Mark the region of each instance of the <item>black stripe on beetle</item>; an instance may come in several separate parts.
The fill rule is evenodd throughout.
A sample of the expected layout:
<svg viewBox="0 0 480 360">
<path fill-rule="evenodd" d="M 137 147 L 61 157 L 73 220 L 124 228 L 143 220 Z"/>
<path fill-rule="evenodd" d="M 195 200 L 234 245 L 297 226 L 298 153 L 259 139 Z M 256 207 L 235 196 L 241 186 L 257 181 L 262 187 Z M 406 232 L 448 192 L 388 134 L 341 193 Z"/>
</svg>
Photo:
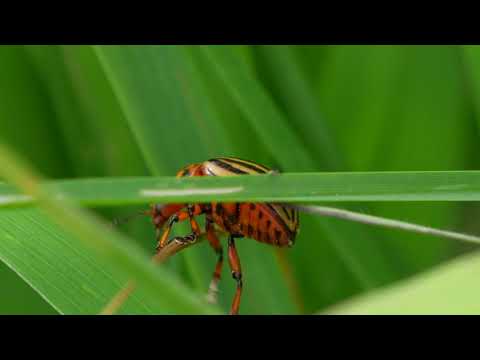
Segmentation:
<svg viewBox="0 0 480 360">
<path fill-rule="evenodd" d="M 250 162 L 245 161 L 240 159 L 228 158 L 217 158 L 225 162 L 230 162 L 239 165 L 243 166 L 258 173 L 267 173 L 267 170 L 263 169 L 256 165 Z"/>
<path fill-rule="evenodd" d="M 285 215 L 288 220 L 291 221 L 292 221 L 292 219 L 289 212 L 288 211 L 285 207 L 281 207 L 282 211 Z"/>
<path fill-rule="evenodd" d="M 218 166 L 224 169 L 233 173 L 240 174 L 249 174 L 237 168 L 232 166 L 229 164 L 224 162 L 217 159 L 210 159 L 208 161 L 213 163 Z"/>
<path fill-rule="evenodd" d="M 281 215 L 277 212 L 273 206 L 267 203 L 265 204 L 272 212 L 272 214 L 276 219 L 282 226 L 289 236 L 290 238 L 292 232 L 286 223 Z"/>
</svg>

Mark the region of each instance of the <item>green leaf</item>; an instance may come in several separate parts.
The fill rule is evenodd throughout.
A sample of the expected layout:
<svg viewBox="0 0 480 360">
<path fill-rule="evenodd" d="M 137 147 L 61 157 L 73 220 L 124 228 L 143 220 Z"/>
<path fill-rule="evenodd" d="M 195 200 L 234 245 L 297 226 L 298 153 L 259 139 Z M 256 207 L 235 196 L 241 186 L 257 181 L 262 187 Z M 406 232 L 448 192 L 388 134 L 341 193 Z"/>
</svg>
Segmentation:
<svg viewBox="0 0 480 360">
<path fill-rule="evenodd" d="M 216 65 L 216 69 L 223 80 L 226 87 L 238 104 L 241 109 L 264 141 L 267 148 L 274 154 L 278 151 L 278 145 L 277 136 L 282 142 L 282 146 L 290 151 L 282 151 L 282 156 L 281 163 L 291 171 L 304 170 L 314 170 L 314 163 L 313 159 L 307 151 L 304 145 L 298 141 L 281 112 L 277 108 L 271 99 L 266 95 L 264 91 L 249 71 L 245 64 L 227 47 L 202 47 L 203 52 L 211 62 Z M 271 130 L 275 128 L 275 137 L 272 136 Z"/>
<path fill-rule="evenodd" d="M 327 122 L 323 118 L 313 92 L 301 71 L 300 65 L 293 48 L 289 46 L 256 46 L 252 48 L 256 57 L 259 77 L 270 86 L 270 90 L 277 106 L 285 111 L 293 129 L 308 149 L 325 169 L 317 169 L 322 170 L 336 171 L 344 169 L 344 161 Z"/>
<path fill-rule="evenodd" d="M 420 275 L 366 295 L 360 296 L 342 304 L 327 309 L 321 314 L 367 314 L 371 315 L 392 314 L 398 315 L 411 314 L 431 315 L 438 314 L 480 314 L 480 306 L 478 299 L 480 295 L 478 287 L 474 286 L 477 282 L 480 275 L 480 257 L 477 253 L 464 256 L 436 267 Z"/>
<path fill-rule="evenodd" d="M 461 65 L 457 48 L 448 46 L 334 46 L 328 47 L 315 83 L 318 101 L 325 117 L 345 154 L 348 169 L 361 171 L 416 170 L 450 170 L 474 168 L 467 161 L 469 153 L 474 154 L 476 147 L 469 115 L 468 99 L 463 82 Z M 378 237 L 391 239 L 381 251 L 397 275 L 392 280 L 407 276 L 440 262 L 456 251 L 451 244 L 440 239 L 427 243 L 417 241 L 418 236 L 409 234 L 390 234 L 383 231 L 375 231 Z M 427 223 L 433 226 L 454 227 L 461 219 L 462 210 L 458 204 L 450 203 L 438 204 L 384 203 L 372 205 L 372 210 L 391 218 L 400 218 L 415 222 Z"/>
<path fill-rule="evenodd" d="M 322 202 L 377 201 L 480 201 L 480 171 L 439 171 L 426 172 L 310 173 L 294 173 L 270 175 L 219 177 L 199 177 L 187 178 L 165 177 L 136 177 L 79 179 L 51 181 L 43 184 L 46 189 L 55 190 L 80 204 L 91 207 L 136 205 L 140 204 L 178 202 L 237 201 L 268 202 L 294 202 L 311 203 Z M 34 199 L 19 194 L 12 186 L 0 183 L 0 206 L 25 206 L 33 203 Z"/>
<path fill-rule="evenodd" d="M 65 66 L 65 81 L 71 84 L 71 96 L 77 99 L 78 110 L 84 114 L 83 119 L 94 135 L 98 145 L 94 147 L 94 158 L 90 161 L 101 165 L 101 172 L 92 175 L 92 171 L 87 175 L 92 176 L 108 175 L 115 176 L 136 176 L 149 174 L 142 155 L 109 82 L 96 55 L 90 46 L 61 46 Z"/>
<path fill-rule="evenodd" d="M 54 115 L 54 108 L 46 101 L 45 90 L 36 70 L 32 65 L 28 56 L 23 46 L 0 46 L 0 98 L 2 99 L 0 109 L 0 142 L 15 147 L 20 154 L 33 163 L 48 176 L 57 177 L 63 177 L 68 176 L 70 167 L 62 149 L 62 141 L 52 119 Z M 4 296 L 0 296 L 0 313 L 51 313 L 55 311 L 29 287 L 20 278 L 4 265 L 0 265 L 0 282 L 5 289 Z"/>
<path fill-rule="evenodd" d="M 28 195 L 39 199 L 40 208 L 45 211 L 46 217 L 34 210 L 10 210 L 2 216 L 0 224 L 1 245 L 0 250 L 1 259 L 11 267 L 45 298 L 60 313 L 87 313 L 98 312 L 127 280 L 133 278 L 138 283 L 139 291 L 136 298 L 132 299 L 130 307 L 126 307 L 124 311 L 131 312 L 196 313 L 217 313 L 215 309 L 202 302 L 198 296 L 190 291 L 164 268 L 156 268 L 148 260 L 147 256 L 123 236 L 105 226 L 97 219 L 88 213 L 73 206 L 66 200 L 55 200 L 55 194 L 38 187 L 36 176 L 16 157 L 1 145 L 0 150 L 0 168 L 9 170 L 1 173 L 5 177 Z M 50 224 L 51 219 L 55 225 Z"/>
</svg>

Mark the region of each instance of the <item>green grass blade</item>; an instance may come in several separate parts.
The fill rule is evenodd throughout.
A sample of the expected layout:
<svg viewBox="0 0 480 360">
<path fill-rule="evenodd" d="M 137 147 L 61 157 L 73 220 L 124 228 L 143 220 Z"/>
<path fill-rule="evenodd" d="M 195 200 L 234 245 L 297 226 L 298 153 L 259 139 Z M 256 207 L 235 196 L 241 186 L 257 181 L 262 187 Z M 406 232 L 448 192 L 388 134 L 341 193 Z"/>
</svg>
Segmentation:
<svg viewBox="0 0 480 360">
<path fill-rule="evenodd" d="M 274 99 L 279 107 L 284 109 L 294 130 L 306 145 L 309 150 L 324 168 L 319 170 L 337 171 L 344 168 L 344 161 L 327 123 L 321 114 L 315 97 L 301 71 L 300 66 L 293 48 L 289 46 L 270 45 L 272 46 L 256 46 L 251 48 L 256 57 L 259 77 L 269 84 Z"/>
<path fill-rule="evenodd" d="M 0 109 L 0 141 L 13 147 L 23 156 L 37 165 L 40 170 L 50 177 L 66 177 L 69 173 L 69 164 L 61 149 L 62 142 L 57 129 L 52 121 L 54 110 L 46 100 L 44 89 L 36 71 L 30 62 L 23 46 L 0 46 L 0 98 L 2 99 Z M 0 268 L 0 282 L 5 290 L 0 298 L 0 313 L 51 313 L 55 311 L 35 293 L 14 273 L 2 264 Z"/>
<path fill-rule="evenodd" d="M 36 164 L 40 170 L 50 177 L 64 177 L 70 175 L 68 159 L 61 151 L 63 144 L 59 131 L 53 119 L 55 115 L 54 107 L 48 102 L 43 83 L 39 78 L 37 70 L 31 63 L 27 52 L 23 46 L 1 46 L 0 51 L 0 73 L 2 80 L 0 84 L 0 97 L 3 101 L 0 107 L 0 137 L 1 141 L 17 149 L 20 154 L 30 161 Z"/>
<path fill-rule="evenodd" d="M 216 69 L 224 81 L 225 85 L 228 90 L 238 103 L 240 108 L 244 113 L 264 141 L 266 146 L 273 155 L 278 151 L 278 143 L 277 136 L 282 142 L 282 146 L 290 151 L 282 151 L 282 165 L 291 171 L 302 170 L 315 170 L 314 161 L 302 143 L 298 141 L 283 114 L 277 108 L 269 96 L 268 97 L 244 64 L 237 58 L 229 48 L 223 47 L 202 47 L 203 52 L 211 62 L 216 65 Z M 271 136 L 274 128 L 275 137 Z"/>
<path fill-rule="evenodd" d="M 480 171 L 439 171 L 430 172 L 302 173 L 233 177 L 179 178 L 171 177 L 135 177 L 78 179 L 49 181 L 42 185 L 47 189 L 54 189 L 82 205 L 91 207 L 137 205 L 142 205 L 157 202 L 197 202 L 217 200 L 222 201 L 289 202 L 314 203 L 319 202 L 380 201 L 410 202 L 439 201 L 480 201 Z M 33 199 L 18 193 L 12 186 L 0 183 L 0 207 L 25 206 L 33 203 Z"/>
<path fill-rule="evenodd" d="M 117 47 L 94 47 L 112 85 L 128 121 L 151 171 L 157 175 L 170 174 L 178 170 L 180 166 L 209 156 L 208 144 L 217 141 L 221 141 L 221 137 L 215 136 L 210 139 L 211 134 L 216 132 L 209 127 L 209 123 L 202 118 L 202 110 L 195 107 L 195 103 L 192 99 L 189 77 L 182 73 L 185 68 L 185 60 L 181 55 L 177 47 Z M 196 158 L 188 156 L 189 151 L 175 151 L 187 145 L 186 141 L 190 141 L 195 148 Z M 202 122 L 202 126 L 191 126 L 198 121 Z M 145 61 L 152 58 L 156 61 Z M 222 143 L 216 146 L 221 148 Z"/>
<path fill-rule="evenodd" d="M 197 157 L 205 157 L 209 155 L 209 147 L 221 136 L 214 136 L 212 142 L 198 141 L 209 136 L 209 122 L 203 118 L 205 108 L 198 108 L 199 102 L 194 99 L 191 92 L 196 90 L 189 81 L 190 77 L 185 72 L 185 61 L 177 47 L 93 47 L 116 95 L 150 172 L 155 175 L 173 174 Z M 206 264 L 199 259 L 198 250 L 193 250 L 180 255 L 185 261 L 189 277 L 197 289 L 204 288 L 208 282 L 211 271 Z M 206 126 L 193 126 L 198 120 Z M 184 139 L 190 140 L 194 146 L 189 147 Z M 182 147 L 189 148 L 191 156 L 188 151 L 181 151 Z M 183 225 L 178 228 L 186 230 Z"/>
<path fill-rule="evenodd" d="M 480 314 L 480 304 L 478 300 L 480 296 L 480 291 L 477 285 L 480 274 L 480 255 L 477 253 L 464 256 L 436 267 L 422 274 L 396 284 L 327 309 L 321 314 L 374 314 L 378 315 L 385 314 L 394 314 L 398 315 L 407 314 L 431 315 L 440 314 Z"/>
<path fill-rule="evenodd" d="M 225 89 L 222 80 L 206 58 L 202 54 L 201 48 L 197 46 L 190 46 L 183 48 L 192 64 L 196 70 L 197 80 L 203 84 L 203 95 L 211 105 L 216 115 L 211 120 L 220 122 L 224 130 L 222 135 L 227 141 L 227 147 L 223 149 L 217 149 L 217 152 L 224 153 L 229 152 L 229 155 L 244 158 L 254 158 L 259 162 L 267 164 L 271 161 L 271 157 L 264 150 L 263 141 L 245 118 L 234 100 Z M 243 58 L 249 58 L 249 54 L 248 47 L 242 46 L 235 48 L 237 53 Z M 243 141 L 243 139 L 248 139 L 248 141 Z"/>
<path fill-rule="evenodd" d="M 475 124 L 475 128 L 478 140 L 478 134 L 480 134 L 480 72 L 479 68 L 480 62 L 480 46 L 464 46 L 459 49 L 459 55 L 463 68 L 463 77 L 465 90 L 470 100 L 469 108 L 471 108 Z M 475 155 L 475 161 L 477 158 Z"/>
<path fill-rule="evenodd" d="M 8 210 L 14 212 L 18 211 L 24 213 L 10 213 L 11 217 L 2 217 L 1 227 L 2 247 L 1 258 L 24 278 L 52 304 L 59 312 L 72 313 L 87 313 L 100 311 L 102 307 L 128 278 L 134 278 L 145 292 L 138 295 L 149 297 L 135 304 L 129 311 L 134 312 L 144 310 L 147 303 L 156 305 L 154 311 L 173 313 L 216 313 L 215 308 L 208 305 L 185 287 L 165 269 L 154 267 L 143 253 L 126 238 L 106 227 L 94 217 L 83 211 L 74 207 L 67 200 L 54 200 L 55 195 L 39 187 L 36 178 L 20 160 L 2 146 L 0 150 L 0 168 L 9 170 L 1 174 L 29 195 L 39 199 L 39 205 L 51 220 L 64 229 L 63 233 L 57 226 L 51 227 L 45 217 L 26 212 L 31 210 Z M 32 263 L 31 258 L 38 258 L 42 260 Z M 32 256 L 25 258 L 23 250 Z M 74 288 L 75 292 L 71 294 L 69 288 Z M 106 289 L 111 290 L 110 294 L 105 293 Z M 16 224 L 18 219 L 21 225 Z"/>
<path fill-rule="evenodd" d="M 362 171 L 395 170 L 450 170 L 479 168 L 469 158 L 476 158 L 476 141 L 469 113 L 468 98 L 462 80 L 460 63 L 456 48 L 451 46 L 332 46 L 327 48 L 316 82 L 317 96 L 323 113 L 344 152 L 348 169 Z M 388 260 L 397 275 L 392 280 L 407 276 L 438 263 L 459 250 L 456 245 L 439 239 L 428 243 L 417 241 L 418 237 L 413 234 L 392 234 L 382 231 L 374 231 L 379 239 L 388 237 L 391 241 L 385 243 L 382 253 Z M 447 203 L 442 204 L 436 203 L 414 204 L 405 202 L 392 204 L 382 203 L 370 205 L 372 210 L 390 218 L 400 218 L 410 221 L 430 224 L 434 226 L 455 227 L 466 211 L 463 204 Z"/>
<path fill-rule="evenodd" d="M 89 176 L 137 176 L 149 174 L 147 170 L 142 156 L 128 124 L 95 53 L 90 46 L 62 46 L 61 48 L 65 64 L 65 81 L 71 83 L 72 96 L 77 99 L 78 111 L 85 114 L 83 120 L 95 135 L 98 146 L 92 146 L 95 158 L 91 161 L 101 165 L 102 171 L 93 175 L 91 171 Z"/>
</svg>

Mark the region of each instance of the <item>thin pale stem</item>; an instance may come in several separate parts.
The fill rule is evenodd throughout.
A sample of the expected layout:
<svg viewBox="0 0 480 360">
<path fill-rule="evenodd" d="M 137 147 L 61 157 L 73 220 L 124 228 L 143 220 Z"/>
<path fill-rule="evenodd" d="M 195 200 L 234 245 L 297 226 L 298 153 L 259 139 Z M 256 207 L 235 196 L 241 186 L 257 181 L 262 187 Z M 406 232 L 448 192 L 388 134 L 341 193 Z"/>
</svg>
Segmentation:
<svg viewBox="0 0 480 360">
<path fill-rule="evenodd" d="M 426 234 L 469 242 L 477 244 L 480 244 L 480 237 L 461 233 L 438 229 L 406 222 L 370 215 L 350 211 L 336 208 L 320 206 L 285 205 L 296 209 L 302 212 L 347 220 L 382 227 L 398 229 L 417 233 Z"/>
</svg>

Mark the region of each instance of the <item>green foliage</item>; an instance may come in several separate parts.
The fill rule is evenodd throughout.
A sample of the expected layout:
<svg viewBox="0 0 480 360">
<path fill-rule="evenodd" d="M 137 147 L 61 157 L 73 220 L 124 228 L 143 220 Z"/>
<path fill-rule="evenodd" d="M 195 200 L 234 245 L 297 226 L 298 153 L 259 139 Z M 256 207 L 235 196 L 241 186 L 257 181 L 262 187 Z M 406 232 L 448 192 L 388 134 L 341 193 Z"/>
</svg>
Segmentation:
<svg viewBox="0 0 480 360">
<path fill-rule="evenodd" d="M 478 291 L 472 284 L 476 282 L 480 274 L 480 259 L 477 253 L 450 262 L 446 265 L 439 266 L 433 271 L 428 271 L 401 283 L 382 290 L 375 291 L 359 299 L 352 300 L 325 310 L 321 314 L 371 314 L 420 315 L 424 314 L 429 315 L 443 314 L 456 315 L 478 314 L 479 310 L 477 301 Z"/>
<path fill-rule="evenodd" d="M 480 171 L 434 171 L 430 172 L 374 172 L 302 173 L 262 175 L 243 177 L 139 177 L 117 177 L 59 180 L 42 183 L 44 190 L 61 193 L 81 205 L 91 207 L 97 207 L 131 205 L 144 205 L 150 203 L 186 202 L 233 201 L 309 203 L 326 202 L 345 202 L 356 201 L 373 202 L 472 201 L 480 201 Z M 21 194 L 11 185 L 0 183 L 0 207 L 17 207 L 35 205 L 35 199 Z"/>
<path fill-rule="evenodd" d="M 134 221 L 119 229 L 123 234 L 107 232 L 103 245 L 110 249 L 104 253 L 82 241 L 82 232 L 58 210 L 64 207 L 79 215 L 78 226 L 98 234 L 107 231 L 101 223 L 142 208 L 151 200 L 207 200 L 213 195 L 172 194 L 173 190 L 242 187 L 242 192 L 217 195 L 223 199 L 268 200 L 307 202 L 342 202 L 341 207 L 421 224 L 480 234 L 477 220 L 479 188 L 478 173 L 461 171 L 478 169 L 476 146 L 479 126 L 480 54 L 479 47 L 431 46 L 226 46 L 204 47 L 156 46 L 28 46 L 0 48 L 0 139 L 44 176 L 55 181 L 40 189 L 46 193 L 38 208 L 22 198 L 18 204 L 10 201 L 18 194 L 10 185 L 0 184 L 0 213 L 0 258 L 8 267 L 0 268 L 0 280 L 8 296 L 0 298 L 0 313 L 96 313 L 131 274 L 145 280 L 142 287 L 121 311 L 133 313 L 171 313 L 213 311 L 200 301 L 213 271 L 215 256 L 206 243 L 187 249 L 156 271 L 146 261 L 154 248 L 154 232 L 147 220 Z M 426 303 L 438 301 L 437 312 L 479 312 L 477 304 L 458 301 L 446 306 L 447 298 L 435 299 L 440 288 L 453 289 L 463 272 L 474 267 L 475 260 L 448 261 L 471 248 L 452 241 L 365 226 L 302 214 L 301 232 L 295 247 L 285 252 L 248 240 L 238 242 L 245 282 L 241 313 L 307 313 L 329 311 L 329 306 L 365 293 L 368 297 L 344 311 L 359 312 L 424 312 Z M 225 155 L 248 158 L 292 174 L 241 179 L 196 179 L 181 181 L 168 177 L 187 164 Z M 220 308 L 227 311 L 235 288 L 226 265 L 220 287 Z M 83 211 L 52 196 L 59 189 L 80 204 L 97 208 Z M 12 181 L 15 164 L 7 157 L 1 159 L 3 179 Z M 464 288 L 471 300 L 477 295 L 474 276 L 466 277 Z M 405 279 L 404 284 L 370 298 L 370 292 Z M 144 189 L 169 190 L 170 195 L 138 195 Z M 179 234 L 188 231 L 188 226 L 178 226 Z M 146 286 L 155 278 L 156 286 Z M 421 275 L 426 269 L 434 275 Z"/>
</svg>

